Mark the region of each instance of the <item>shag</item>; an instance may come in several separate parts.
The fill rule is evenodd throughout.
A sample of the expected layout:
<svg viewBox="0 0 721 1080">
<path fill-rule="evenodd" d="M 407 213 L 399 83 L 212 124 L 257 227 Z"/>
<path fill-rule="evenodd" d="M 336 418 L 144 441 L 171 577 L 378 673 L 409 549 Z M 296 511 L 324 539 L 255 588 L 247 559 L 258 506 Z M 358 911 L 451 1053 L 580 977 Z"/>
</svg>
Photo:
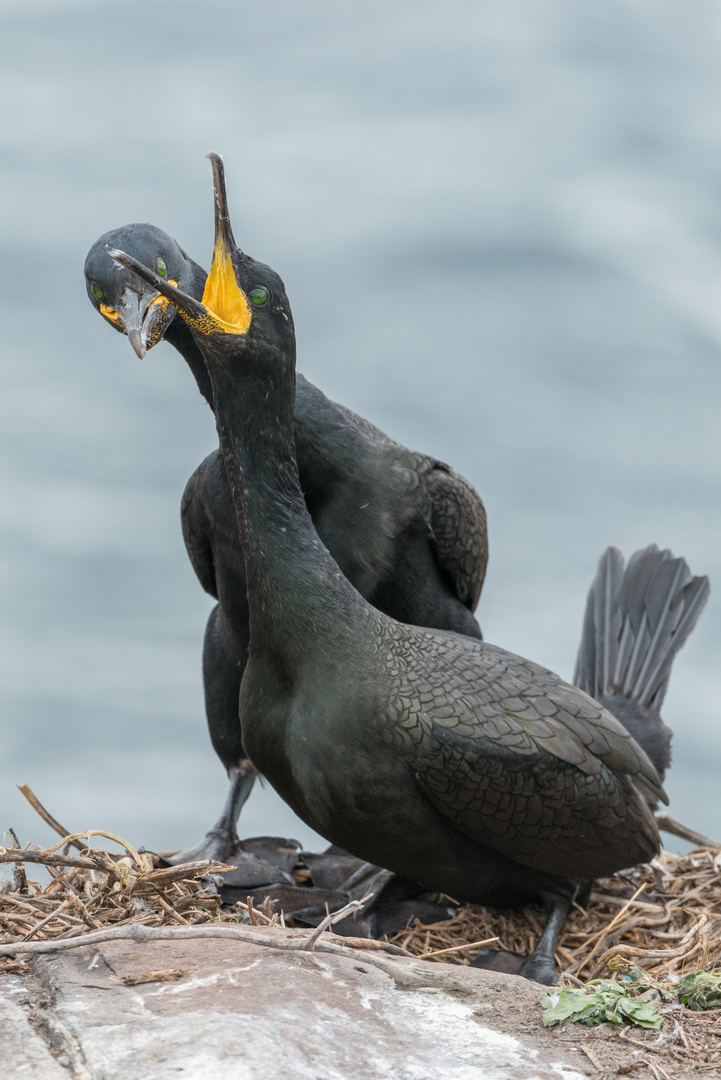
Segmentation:
<svg viewBox="0 0 721 1080">
<path fill-rule="evenodd" d="M 304 501 L 294 454 L 293 423 L 295 336 L 289 302 L 279 275 L 236 248 L 228 215 L 221 160 L 213 154 L 216 230 L 213 263 L 201 303 L 119 250 L 109 252 L 124 268 L 134 271 L 178 308 L 202 352 L 211 381 L 220 444 L 237 514 L 247 571 L 250 645 L 240 696 L 241 738 L 251 760 L 303 820 L 342 849 L 459 899 L 502 907 L 543 899 L 549 915 L 535 950 L 523 965 L 522 973 L 543 983 L 555 983 L 554 948 L 577 888 L 589 880 L 650 859 L 659 849 L 659 834 L 649 805 L 666 798 L 656 769 L 643 749 L 607 709 L 545 668 L 478 639 L 404 624 L 373 608 L 351 584 L 320 539 Z"/>
<path fill-rule="evenodd" d="M 296 453 L 302 491 L 317 532 L 347 578 L 372 605 L 402 622 L 448 630 L 478 638 L 482 635 L 473 614 L 481 592 L 489 554 L 484 506 L 473 488 L 443 462 L 398 445 L 365 420 L 331 401 L 298 373 L 294 415 Z M 203 653 L 205 706 L 211 740 L 232 781 L 221 817 L 198 846 L 177 855 L 174 862 L 206 856 L 224 861 L 241 856 L 235 822 L 257 776 L 243 748 L 238 717 L 238 696 L 248 653 L 248 613 L 245 566 L 239 542 L 237 521 L 221 455 L 218 450 L 205 459 L 187 483 L 180 514 L 187 551 L 202 587 L 218 601 L 208 620 Z M 147 224 L 132 224 L 106 233 L 92 246 L 85 263 L 86 289 L 93 306 L 116 329 L 126 334 L 140 359 L 161 338 L 171 343 L 186 360 L 205 399 L 213 409 L 212 387 L 204 359 L 188 327 L 162 293 L 119 266 L 108 256 L 108 248 L 121 248 L 196 299 L 203 297 L 207 275 L 164 231 Z"/>
</svg>

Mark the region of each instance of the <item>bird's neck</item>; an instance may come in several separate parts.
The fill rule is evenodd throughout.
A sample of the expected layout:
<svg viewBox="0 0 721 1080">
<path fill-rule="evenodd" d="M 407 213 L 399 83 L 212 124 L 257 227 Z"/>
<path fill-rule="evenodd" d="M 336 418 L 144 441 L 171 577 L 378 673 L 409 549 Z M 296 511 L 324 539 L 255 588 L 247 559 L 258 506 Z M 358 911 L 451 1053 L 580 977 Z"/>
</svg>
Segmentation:
<svg viewBox="0 0 721 1080">
<path fill-rule="evenodd" d="M 211 379 L 201 352 L 196 343 L 189 328 L 182 318 L 175 316 L 165 334 L 165 340 L 175 348 L 185 360 L 193 375 L 199 390 L 212 410 L 213 408 L 213 395 Z M 185 291 L 196 299 L 201 300 L 207 276 L 204 270 L 197 264 L 189 260 L 191 267 L 191 282 L 185 285 Z"/>
<path fill-rule="evenodd" d="M 293 415 L 295 391 L 294 375 L 290 359 L 284 375 L 269 374 L 261 365 L 247 364 L 231 373 L 224 364 L 212 364 L 213 391 L 220 444 L 236 512 L 245 561 L 249 612 L 251 659 L 261 657 L 288 672 L 342 645 L 346 631 L 365 605 L 318 537 L 301 491 L 295 454 Z"/>
</svg>

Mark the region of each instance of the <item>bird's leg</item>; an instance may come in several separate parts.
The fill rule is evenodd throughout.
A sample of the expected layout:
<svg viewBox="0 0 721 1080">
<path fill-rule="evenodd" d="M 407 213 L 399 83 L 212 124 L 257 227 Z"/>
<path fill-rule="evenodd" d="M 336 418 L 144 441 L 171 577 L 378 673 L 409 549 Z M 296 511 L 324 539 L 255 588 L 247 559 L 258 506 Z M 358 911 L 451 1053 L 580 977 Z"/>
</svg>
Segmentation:
<svg viewBox="0 0 721 1080">
<path fill-rule="evenodd" d="M 521 968 L 520 974 L 526 978 L 545 985 L 556 985 L 558 981 L 555 966 L 555 953 L 557 942 L 571 908 L 571 899 L 555 896 L 551 896 L 546 898 L 547 921 L 536 947 Z"/>
<path fill-rule="evenodd" d="M 224 862 L 230 861 L 237 855 L 239 842 L 236 826 L 239 815 L 250 794 L 257 772 L 246 756 L 243 745 L 238 710 L 238 699 L 244 664 L 238 658 L 245 655 L 245 650 L 235 640 L 224 612 L 219 603 L 211 612 L 208 620 L 203 649 L 203 675 L 207 723 L 213 747 L 226 768 L 230 781 L 230 789 L 220 817 L 200 843 L 173 856 L 169 861 L 175 864 L 202 859 L 214 859 Z"/>
<path fill-rule="evenodd" d="M 180 852 L 166 860 L 173 865 L 202 859 L 213 859 L 224 862 L 232 855 L 239 843 L 236 826 L 241 811 L 250 794 L 258 772 L 248 759 L 244 758 L 229 770 L 230 789 L 220 817 L 199 844 L 192 848 Z"/>
</svg>

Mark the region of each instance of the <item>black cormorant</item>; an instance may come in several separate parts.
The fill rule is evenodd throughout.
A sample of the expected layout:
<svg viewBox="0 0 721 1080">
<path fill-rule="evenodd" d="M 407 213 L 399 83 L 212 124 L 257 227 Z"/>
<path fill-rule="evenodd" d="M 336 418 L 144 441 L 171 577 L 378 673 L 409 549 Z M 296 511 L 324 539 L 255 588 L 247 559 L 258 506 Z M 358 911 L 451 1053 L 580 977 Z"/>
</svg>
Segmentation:
<svg viewBox="0 0 721 1080">
<path fill-rule="evenodd" d="M 488 556 L 486 517 L 483 504 L 473 488 L 443 462 L 398 445 L 364 419 L 332 402 L 298 373 L 294 416 L 296 452 L 302 490 L 318 534 L 350 581 L 372 605 L 401 621 L 481 637 L 473 612 L 481 592 Z M 209 617 L 204 643 L 203 666 L 206 713 L 212 742 L 232 781 L 223 813 L 200 845 L 176 856 L 176 861 L 204 856 L 227 861 L 237 846 L 236 820 L 257 775 L 244 753 L 238 718 L 238 697 L 248 649 L 248 616 L 245 567 L 239 542 L 237 523 L 222 457 L 217 450 L 204 461 L 189 480 L 182 501 L 181 517 L 187 551 L 202 587 L 219 602 Z M 165 232 L 149 224 L 132 224 L 106 233 L 92 246 L 85 263 L 86 288 L 93 306 L 119 331 L 127 334 L 139 358 L 162 337 L 177 348 L 190 367 L 202 395 L 212 407 L 212 389 L 203 357 L 188 327 L 162 295 L 108 257 L 108 246 L 124 250 L 198 300 L 203 295 L 207 274 Z"/>
<path fill-rule="evenodd" d="M 213 263 L 202 302 L 178 290 L 119 250 L 110 253 L 121 265 L 136 272 L 176 306 L 191 329 L 210 374 L 221 448 L 235 506 L 247 569 L 250 646 L 240 697 L 241 738 L 250 758 L 301 818 L 341 848 L 460 899 L 502 907 L 542 898 L 549 910 L 546 926 L 522 973 L 541 982 L 555 982 L 554 947 L 577 887 L 588 880 L 649 859 L 659 850 L 659 836 L 650 806 L 666 798 L 650 758 L 615 717 L 586 694 L 540 666 L 477 639 L 400 623 L 375 609 L 355 590 L 318 536 L 304 500 L 295 459 L 293 433 L 295 341 L 291 309 L 280 277 L 236 248 L 228 217 L 220 158 L 212 155 L 216 201 L 216 235 Z"/>
</svg>

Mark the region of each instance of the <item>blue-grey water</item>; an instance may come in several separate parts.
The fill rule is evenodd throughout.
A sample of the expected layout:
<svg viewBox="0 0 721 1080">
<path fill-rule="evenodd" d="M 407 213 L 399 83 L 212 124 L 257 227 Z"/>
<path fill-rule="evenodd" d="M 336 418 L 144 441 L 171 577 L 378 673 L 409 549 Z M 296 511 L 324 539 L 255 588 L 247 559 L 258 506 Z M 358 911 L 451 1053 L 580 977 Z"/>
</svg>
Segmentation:
<svg viewBox="0 0 721 1080">
<path fill-rule="evenodd" d="M 669 0 L 448 0 L 443 4 L 277 0 L 99 4 L 94 0 L 0 0 L 0 340 L 2 344 L 0 558 L 1 827 L 14 826 L 23 841 L 51 838 L 13 785 L 26 781 L 68 829 L 107 828 L 137 843 L 166 849 L 196 841 L 218 811 L 226 783 L 205 732 L 200 673 L 201 640 L 210 602 L 195 580 L 180 538 L 178 507 L 186 477 L 216 443 L 212 418 L 178 354 L 161 344 L 142 363 L 86 302 L 82 273 L 84 254 L 101 232 L 133 220 L 156 222 L 206 266 L 213 242 L 209 149 L 224 153 L 236 236 L 247 251 L 274 266 L 285 279 L 296 317 L 300 369 L 326 391 L 402 441 L 448 460 L 478 487 L 490 513 L 491 563 L 479 613 L 486 637 L 571 677 L 587 588 L 604 546 L 667 545 L 712 579 L 712 600 L 675 666 L 664 715 L 676 732 L 669 786 L 672 814 L 703 831 L 719 834 L 721 608 L 721 8 L 709 0 L 683 6 Z M 242 824 L 246 833 L 282 833 L 312 843 L 312 835 L 268 789 L 254 793 Z"/>
</svg>

